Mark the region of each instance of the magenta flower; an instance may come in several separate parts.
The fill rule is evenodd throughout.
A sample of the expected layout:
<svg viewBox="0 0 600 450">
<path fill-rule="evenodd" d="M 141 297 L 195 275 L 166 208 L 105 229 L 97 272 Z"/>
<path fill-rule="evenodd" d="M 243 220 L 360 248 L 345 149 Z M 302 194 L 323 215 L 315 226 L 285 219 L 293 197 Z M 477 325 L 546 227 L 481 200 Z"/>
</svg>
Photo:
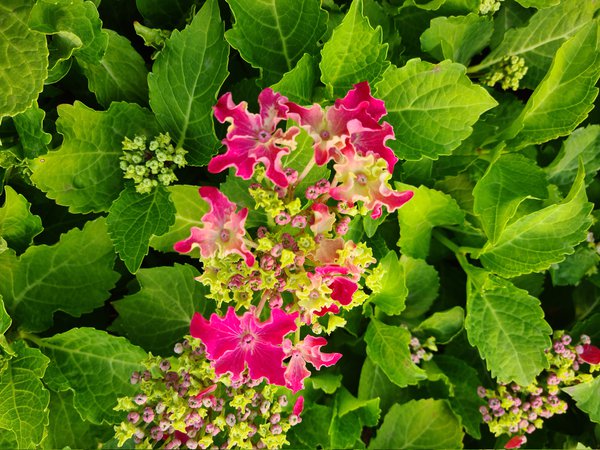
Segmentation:
<svg viewBox="0 0 600 450">
<path fill-rule="evenodd" d="M 182 241 L 177 242 L 174 246 L 175 251 L 182 253 L 190 252 L 194 247 L 199 247 L 202 258 L 208 258 L 217 255 L 223 257 L 230 254 L 237 254 L 243 257 L 249 267 L 253 265 L 255 261 L 254 255 L 247 249 L 243 237 L 246 232 L 244 226 L 248 211 L 247 207 L 236 213 L 236 205 L 231 201 L 215 187 L 204 186 L 199 189 L 200 196 L 209 203 L 210 209 L 202 218 L 204 228 L 192 227 L 190 237 Z"/>
<path fill-rule="evenodd" d="M 520 448 L 523 444 L 527 442 L 527 440 L 526 436 L 522 435 L 518 435 L 513 437 L 506 443 L 504 448 L 507 449 L 511 449 Z"/>
<path fill-rule="evenodd" d="M 269 383 L 283 386 L 287 383 L 284 376 L 285 370 L 283 360 L 286 356 L 282 347 L 284 337 L 289 333 L 297 329 L 296 320 L 298 313 L 288 314 L 279 309 L 273 309 L 270 319 L 261 323 L 252 312 L 246 312 L 240 318 L 236 315 L 233 307 L 229 307 L 223 319 L 216 314 L 212 314 L 209 321 L 197 312 L 193 317 L 190 327 L 191 335 L 202 340 L 206 348 L 207 357 L 212 361 L 217 376 L 230 371 L 233 382 L 241 379 L 242 372 L 247 368 L 250 377 L 255 380 L 265 377 Z"/>
<path fill-rule="evenodd" d="M 578 356 L 585 362 L 593 365 L 600 364 L 600 349 L 593 345 L 589 344 L 585 344 L 581 346 L 581 351 Z"/>
<path fill-rule="evenodd" d="M 286 104 L 287 98 L 267 87 L 259 95 L 260 114 L 255 114 L 247 112 L 247 103 L 243 102 L 237 105 L 233 102 L 231 93 L 227 93 L 222 96 L 214 107 L 214 115 L 220 123 L 230 122 L 226 139 L 221 142 L 228 148 L 225 154 L 215 156 L 208 164 L 208 170 L 212 173 L 217 173 L 229 167 L 235 167 L 237 176 L 247 180 L 252 176 L 256 165 L 260 162 L 266 167 L 266 176 L 277 185 L 281 187 L 288 187 L 289 181 L 282 167 L 281 159 L 295 147 L 295 137 L 300 130 L 296 127 L 292 127 L 285 132 L 277 127 L 279 121 L 287 119 L 288 106 Z"/>
<path fill-rule="evenodd" d="M 291 341 L 286 340 L 284 346 L 291 357 L 285 372 L 286 384 L 294 393 L 304 388 L 304 379 L 311 375 L 306 366 L 307 362 L 311 364 L 318 370 L 323 366 L 332 366 L 343 356 L 339 353 L 322 353 L 320 348 L 328 343 L 325 338 L 308 335 L 304 340 L 292 347 Z"/>
</svg>

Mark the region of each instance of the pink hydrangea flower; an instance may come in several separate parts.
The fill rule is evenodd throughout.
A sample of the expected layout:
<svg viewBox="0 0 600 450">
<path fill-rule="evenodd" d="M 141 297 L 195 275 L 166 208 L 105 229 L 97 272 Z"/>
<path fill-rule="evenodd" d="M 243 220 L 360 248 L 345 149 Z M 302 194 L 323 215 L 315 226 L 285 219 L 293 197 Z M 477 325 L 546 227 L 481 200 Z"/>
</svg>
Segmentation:
<svg viewBox="0 0 600 450">
<path fill-rule="evenodd" d="M 286 384 L 294 393 L 304 388 L 304 379 L 311 375 L 306 366 L 307 362 L 314 366 L 318 371 L 322 366 L 332 366 L 343 356 L 339 353 L 322 353 L 320 348 L 328 343 L 325 338 L 308 335 L 304 340 L 293 346 L 290 340 L 285 341 L 284 346 L 288 353 L 291 357 L 285 372 Z"/>
<path fill-rule="evenodd" d="M 260 162 L 266 167 L 266 176 L 277 185 L 281 187 L 288 187 L 289 180 L 282 167 L 281 158 L 295 148 L 295 137 L 300 130 L 296 127 L 292 127 L 286 131 L 276 127 L 280 121 L 287 119 L 288 106 L 286 104 L 287 98 L 267 87 L 259 95 L 260 114 L 255 114 L 247 112 L 247 103 L 243 102 L 237 105 L 233 102 L 231 93 L 227 93 L 222 96 L 214 107 L 214 115 L 220 123 L 231 122 L 226 138 L 222 142 L 228 148 L 225 154 L 215 156 L 208 165 L 209 172 L 217 173 L 229 167 L 236 167 L 236 175 L 244 179 L 248 179 L 253 175 L 255 166 Z"/>
<path fill-rule="evenodd" d="M 194 247 L 200 247 L 201 257 L 206 258 L 218 255 L 222 257 L 231 254 L 238 254 L 244 258 L 248 266 L 252 266 L 255 261 L 254 255 L 247 249 L 243 237 L 246 232 L 244 226 L 248 211 L 247 207 L 236 213 L 236 205 L 215 187 L 204 186 L 199 189 L 200 196 L 209 203 L 210 209 L 202 218 L 203 228 L 192 227 L 190 237 L 175 244 L 174 249 L 179 252 L 184 253 L 190 252 Z"/>
<path fill-rule="evenodd" d="M 518 436 L 513 436 L 506 444 L 504 448 L 507 449 L 511 449 L 520 448 L 523 444 L 527 442 L 527 440 L 526 436 L 522 435 L 516 435 Z"/>
<path fill-rule="evenodd" d="M 372 211 L 371 218 L 378 219 L 382 213 L 382 205 L 386 206 L 389 212 L 393 212 L 413 197 L 413 191 L 398 192 L 391 189 L 388 183 L 391 176 L 383 159 L 376 159 L 374 155 L 362 156 L 347 147 L 340 162 L 334 165 L 336 175 L 333 183 L 335 187 L 330 190 L 330 194 L 334 199 L 352 203 L 362 201 L 365 208 Z"/>
<path fill-rule="evenodd" d="M 207 356 L 212 362 L 217 376 L 230 371 L 233 381 L 241 380 L 241 375 L 247 366 L 249 375 L 252 379 L 257 380 L 263 377 L 267 379 L 269 383 L 283 386 L 287 383 L 284 376 L 285 370 L 283 360 L 286 356 L 282 347 L 284 337 L 289 333 L 297 329 L 296 320 L 298 313 L 288 314 L 279 309 L 273 309 L 270 319 L 261 323 L 252 312 L 246 312 L 240 318 L 236 315 L 233 307 L 229 307 L 226 314 L 223 318 L 213 313 L 208 322 L 201 314 L 196 313 L 191 321 L 190 330 L 191 335 L 202 340 L 206 348 Z"/>
<path fill-rule="evenodd" d="M 593 365 L 600 364 L 600 349 L 593 345 L 589 344 L 585 344 L 581 346 L 581 353 L 579 353 L 579 357 L 585 362 Z"/>
<path fill-rule="evenodd" d="M 318 104 L 314 104 L 310 107 L 303 107 L 292 102 L 288 102 L 289 110 L 288 116 L 298 122 L 310 135 L 314 140 L 315 160 L 318 165 L 323 165 L 337 157 L 342 149 L 349 145 L 353 146 L 358 152 L 364 155 L 373 153 L 384 159 L 388 165 L 388 170 L 393 171 L 394 166 L 398 159 L 390 148 L 385 145 L 386 140 L 394 138 L 393 128 L 385 121 L 381 126 L 378 122 L 386 113 L 384 102 L 371 96 L 368 82 L 357 83 L 347 94 L 343 99 L 338 99 L 333 106 L 324 109 Z"/>
</svg>

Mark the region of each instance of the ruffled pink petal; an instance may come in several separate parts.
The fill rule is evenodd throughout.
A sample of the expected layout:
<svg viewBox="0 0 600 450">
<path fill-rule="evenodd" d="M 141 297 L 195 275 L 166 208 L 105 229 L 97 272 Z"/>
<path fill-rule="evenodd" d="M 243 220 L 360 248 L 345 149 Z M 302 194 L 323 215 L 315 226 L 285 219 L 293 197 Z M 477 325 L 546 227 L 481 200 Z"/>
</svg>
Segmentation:
<svg viewBox="0 0 600 450">
<path fill-rule="evenodd" d="M 297 327 L 296 320 L 299 314 L 297 311 L 291 314 L 286 313 L 277 307 L 272 310 L 270 319 L 257 326 L 253 324 L 254 329 L 258 336 L 260 336 L 261 341 L 267 343 L 274 345 L 281 345 L 285 336 L 291 332 L 296 331 Z"/>
<path fill-rule="evenodd" d="M 247 351 L 245 355 L 245 360 L 248 367 L 250 377 L 255 380 L 265 377 L 270 384 L 285 386 L 286 382 L 284 377 L 285 369 L 283 362 L 285 355 L 282 348 L 269 344 L 261 342 L 257 342 L 252 349 Z"/>
<path fill-rule="evenodd" d="M 350 90 L 343 99 L 336 100 L 335 105 L 337 107 L 343 107 L 350 110 L 354 109 L 363 108 L 376 122 L 387 113 L 384 101 L 371 96 L 370 87 L 367 81 L 362 82 L 354 85 L 353 89 Z"/>
<path fill-rule="evenodd" d="M 587 363 L 595 365 L 600 363 L 600 349 L 594 345 L 588 344 L 582 344 L 583 352 L 579 354 L 580 358 Z"/>
<path fill-rule="evenodd" d="M 303 396 L 299 396 L 296 401 L 293 407 L 292 413 L 297 416 L 300 416 L 304 408 L 304 398 Z"/>
<path fill-rule="evenodd" d="M 201 254 L 203 258 L 212 257 L 217 250 L 217 247 L 215 243 L 218 236 L 218 231 L 211 227 L 200 228 L 196 227 L 191 227 L 190 232 L 190 237 L 184 240 L 175 243 L 173 247 L 176 252 L 183 253 L 189 253 L 194 248 L 199 246 Z"/>
<path fill-rule="evenodd" d="M 333 281 L 329 286 L 332 290 L 331 294 L 331 298 L 337 301 L 341 304 L 345 306 L 351 303 L 353 294 L 357 291 L 358 285 L 354 282 L 347 278 L 343 277 L 336 277 Z"/>
<path fill-rule="evenodd" d="M 228 351 L 215 360 L 213 364 L 216 376 L 222 375 L 228 372 L 232 375 L 232 380 L 236 381 L 240 379 L 241 375 L 245 368 L 245 352 L 240 348 L 236 348 L 236 349 Z"/>
<path fill-rule="evenodd" d="M 236 135 L 246 136 L 253 135 L 261 127 L 260 118 L 256 115 L 247 112 L 247 102 L 242 102 L 236 106 L 232 99 L 232 94 L 229 92 L 219 98 L 213 109 L 215 117 L 221 124 L 227 121 L 231 123 L 229 127 L 227 137 L 230 138 Z"/>
<path fill-rule="evenodd" d="M 356 150 L 362 155 L 373 154 L 383 159 L 388 163 L 388 172 L 393 173 L 395 165 L 398 160 L 392 149 L 385 145 L 386 140 L 395 138 L 394 132 L 392 126 L 386 122 L 374 129 L 365 127 L 359 120 L 352 120 L 348 122 L 348 130 L 351 136 L 350 142 Z"/>
<path fill-rule="evenodd" d="M 506 444 L 504 448 L 507 449 L 511 449 L 520 448 L 527 440 L 526 436 L 522 435 L 517 435 L 519 436 L 513 436 Z"/>
<path fill-rule="evenodd" d="M 219 358 L 225 353 L 239 347 L 242 332 L 240 319 L 236 315 L 233 307 L 229 307 L 225 316 L 221 318 L 216 314 L 213 313 L 210 318 L 210 322 L 203 318 L 199 313 L 195 313 L 192 319 L 190 330 L 191 336 L 201 339 L 205 346 L 207 355 L 209 359 L 214 360 Z"/>
<path fill-rule="evenodd" d="M 306 362 L 299 351 L 293 351 L 285 373 L 286 386 L 291 389 L 294 393 L 304 389 L 304 379 L 310 376 L 310 371 L 306 367 Z"/>
<path fill-rule="evenodd" d="M 321 337 L 316 337 L 309 335 L 300 343 L 296 347 L 301 353 L 306 362 L 310 362 L 318 371 L 323 365 L 328 367 L 335 364 L 343 355 L 339 353 L 323 353 L 320 351 L 321 347 L 327 344 L 326 338 Z"/>
<path fill-rule="evenodd" d="M 269 88 L 264 88 L 258 96 L 258 101 L 260 108 L 260 115 L 262 122 L 264 128 L 273 130 L 281 120 L 287 119 L 288 113 L 287 98 Z"/>
<path fill-rule="evenodd" d="M 199 194 L 209 205 L 209 210 L 202 218 L 202 222 L 209 222 L 217 225 L 222 226 L 229 217 L 230 214 L 235 211 L 236 205 L 229 200 L 226 196 L 215 187 L 209 186 L 203 186 L 199 188 Z"/>
<path fill-rule="evenodd" d="M 310 226 L 311 231 L 315 234 L 327 233 L 332 229 L 335 222 L 335 215 L 330 211 L 328 206 L 322 203 L 314 203 L 311 208 L 314 214 L 314 222 Z"/>
<path fill-rule="evenodd" d="M 241 137 L 230 139 L 224 139 L 223 143 L 227 148 L 227 153 L 214 156 L 208 164 L 208 171 L 211 173 L 218 173 L 230 167 L 235 167 L 235 175 L 246 180 L 252 177 L 257 162 L 254 158 L 250 158 L 249 153 L 257 146 L 255 138 Z"/>
</svg>

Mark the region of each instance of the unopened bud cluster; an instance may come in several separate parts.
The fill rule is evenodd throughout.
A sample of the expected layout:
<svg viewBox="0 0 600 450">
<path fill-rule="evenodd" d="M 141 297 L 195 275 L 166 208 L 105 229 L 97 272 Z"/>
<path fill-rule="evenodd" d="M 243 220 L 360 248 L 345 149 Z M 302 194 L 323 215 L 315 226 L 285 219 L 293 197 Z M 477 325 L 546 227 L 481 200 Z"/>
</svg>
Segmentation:
<svg viewBox="0 0 600 450">
<path fill-rule="evenodd" d="M 422 343 L 418 338 L 413 336 L 410 341 L 409 346 L 411 353 L 411 358 L 414 363 L 418 364 L 422 361 L 427 361 L 431 360 L 433 356 L 433 352 L 436 352 L 438 349 L 435 342 L 435 337 L 429 337 Z"/>
<path fill-rule="evenodd" d="M 126 420 L 114 428 L 120 447 L 131 438 L 137 448 L 193 449 L 220 448 L 240 448 L 245 449 L 280 448 L 287 443 L 286 432 L 300 421 L 298 404 L 292 406 L 288 397 L 289 390 L 268 384 L 260 380 L 252 380 L 247 376 L 236 382 L 232 382 L 229 376 L 217 377 L 204 354 L 204 348 L 199 340 L 190 337 L 181 343 L 176 344 L 175 351 L 179 356 L 166 359 L 150 355 L 145 364 L 145 371 L 133 372 L 131 382 L 139 387 L 139 392 L 132 397 L 120 398 L 116 410 L 127 412 Z"/>
<path fill-rule="evenodd" d="M 501 5 L 502 0 L 481 0 L 481 2 L 479 8 L 479 15 L 493 14 L 498 11 Z"/>
<path fill-rule="evenodd" d="M 148 143 L 146 136 L 137 136 L 132 140 L 126 137 L 123 141 L 123 154 L 120 158 L 120 166 L 124 173 L 124 179 L 133 179 L 137 192 L 142 194 L 149 193 L 159 185 L 167 186 L 178 180 L 173 171 L 174 167 L 181 168 L 187 164 L 185 157 L 186 151 L 181 148 L 176 148 L 172 145 L 169 133 L 161 133 Z"/>
<path fill-rule="evenodd" d="M 526 75 L 528 68 L 526 67 L 524 58 L 517 56 L 506 56 L 495 65 L 492 71 L 487 74 L 481 81 L 492 88 L 496 83 L 500 83 L 503 90 L 507 90 L 511 89 L 515 92 L 519 87 L 520 80 Z"/>
</svg>

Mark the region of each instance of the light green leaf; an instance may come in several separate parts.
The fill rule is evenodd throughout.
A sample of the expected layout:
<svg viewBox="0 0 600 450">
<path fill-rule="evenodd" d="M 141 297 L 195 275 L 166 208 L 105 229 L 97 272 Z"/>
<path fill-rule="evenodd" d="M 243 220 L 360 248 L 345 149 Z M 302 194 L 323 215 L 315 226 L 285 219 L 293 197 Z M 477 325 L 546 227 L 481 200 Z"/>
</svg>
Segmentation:
<svg viewBox="0 0 600 450">
<path fill-rule="evenodd" d="M 302 105 L 308 105 L 312 103 L 313 92 L 315 83 L 317 77 L 314 59 L 311 55 L 306 53 L 302 57 L 293 69 L 283 75 L 280 81 L 271 86 L 273 90 L 280 93 L 285 96 L 291 101 L 296 102 Z"/>
<path fill-rule="evenodd" d="M 582 158 L 586 173 L 586 185 L 590 184 L 598 170 L 600 170 L 600 125 L 589 125 L 589 126 L 575 130 L 563 143 L 559 153 L 551 164 L 545 168 L 549 182 L 554 184 L 562 188 L 569 187 L 575 179 L 578 170 L 579 158 Z"/>
<path fill-rule="evenodd" d="M 404 387 L 411 384 L 416 384 L 418 381 L 426 378 L 425 372 L 412 362 L 409 347 L 410 333 L 407 329 L 400 327 L 387 325 L 373 318 L 368 327 L 365 337 L 365 341 L 367 345 L 367 354 L 372 361 L 383 370 L 389 379 L 400 387 Z"/>
<path fill-rule="evenodd" d="M 129 338 L 131 342 L 155 354 L 171 355 L 176 342 L 181 341 L 184 335 L 189 334 L 190 322 L 195 311 L 206 312 L 210 303 L 205 297 L 206 291 L 202 284 L 194 279 L 201 274 L 193 266 L 177 264 L 173 267 L 158 267 L 139 270 L 136 275 L 140 288 L 139 292 L 112 303 L 119 315 L 112 326 L 115 330 Z"/>
<path fill-rule="evenodd" d="M 548 8 L 548 7 L 557 5 L 562 0 L 516 0 L 518 3 L 527 8 L 532 7 L 539 9 Z"/>
<path fill-rule="evenodd" d="M 175 221 L 166 233 L 159 236 L 152 236 L 150 240 L 150 246 L 156 250 L 164 252 L 174 252 L 173 245 L 177 242 L 188 238 L 190 234 L 190 228 L 194 226 L 200 228 L 203 226 L 202 217 L 208 210 L 208 205 L 199 195 L 197 186 L 185 185 L 173 185 L 166 188 L 170 196 L 172 202 L 175 208 Z M 194 249 L 190 254 L 199 256 L 199 249 Z"/>
<path fill-rule="evenodd" d="M 63 391 L 70 388 L 74 393 L 74 405 L 84 420 L 100 425 L 103 420 L 109 423 L 117 423 L 121 418 L 121 413 L 113 410 L 117 403 L 117 397 L 134 395 L 136 388 L 129 381 L 132 372 L 140 369 L 142 361 L 147 355 L 142 349 L 132 344 L 124 338 L 110 335 L 104 331 L 88 328 L 75 328 L 42 340 L 41 345 L 42 350 L 51 360 L 44 380 L 51 389 Z"/>
<path fill-rule="evenodd" d="M 171 29 L 177 27 L 188 16 L 191 6 L 198 3 L 196 0 L 171 0 L 167 1 L 161 0 L 136 0 L 135 2 L 138 10 L 143 17 L 153 26 L 165 29 Z"/>
<path fill-rule="evenodd" d="M 26 110 L 31 106 L 43 89 L 44 82 L 48 74 L 48 48 L 44 34 L 30 30 L 26 22 L 33 4 L 33 0 L 1 2 L 0 6 L 0 16 L 2 20 L 0 24 L 0 54 L 5 55 L 0 60 L 0 113 L 0 120 L 5 116 L 13 116 Z"/>
<path fill-rule="evenodd" d="M 380 26 L 373 29 L 363 14 L 363 0 L 353 0 L 349 10 L 340 25 L 334 30 L 331 38 L 323 47 L 321 53 L 322 57 L 320 65 L 322 81 L 327 87 L 334 97 L 342 97 L 355 84 L 366 80 L 373 82 L 378 79 L 390 64 L 386 59 L 389 44 L 382 43 L 382 30 Z"/>
<path fill-rule="evenodd" d="M 129 185 L 121 193 L 119 197 L 110 208 L 107 220 L 108 231 L 117 252 L 131 273 L 135 273 L 139 268 L 144 257 L 148 252 L 151 235 L 160 235 L 167 232 L 170 226 L 174 223 L 176 210 L 170 199 L 169 193 L 163 186 L 159 186 L 150 193 L 146 194 L 137 193 L 133 185 Z"/>
<path fill-rule="evenodd" d="M 478 182 L 473 190 L 474 201 L 473 212 L 480 218 L 483 229 L 492 244 L 496 242 L 509 221 L 515 214 L 522 201 L 528 198 L 544 199 L 548 197 L 546 174 L 535 162 L 520 155 L 508 154 L 502 156 L 491 164 L 485 174 Z"/>
<path fill-rule="evenodd" d="M 9 362 L 7 368 L 0 373 L 0 441 L 6 440 L 15 442 L 18 448 L 37 448 L 46 435 L 45 427 L 48 422 L 48 415 L 49 393 L 44 387 L 41 381 L 49 361 L 38 349 L 30 348 L 25 345 L 23 341 L 16 341 L 11 345 L 16 354 Z"/>
<path fill-rule="evenodd" d="M 458 449 L 463 447 L 462 440 L 464 436 L 460 422 L 448 405 L 447 401 L 430 399 L 414 400 L 404 404 L 394 404 L 386 415 L 382 424 L 375 437 L 371 442 L 368 449 L 445 449 L 449 448 Z"/>
<path fill-rule="evenodd" d="M 400 190 L 412 190 L 414 194 L 413 198 L 397 211 L 400 225 L 400 237 L 398 244 L 403 253 L 414 258 L 424 259 L 428 256 L 431 238 L 431 232 L 435 226 L 462 224 L 464 220 L 464 213 L 453 198 L 439 191 L 422 186 L 417 189 L 411 186 L 396 182 L 396 188 Z"/>
<path fill-rule="evenodd" d="M 435 267 L 428 265 L 423 259 L 415 259 L 402 254 L 400 261 L 403 267 L 403 272 L 406 279 L 406 285 L 408 289 L 408 295 L 405 302 L 407 307 L 402 313 L 402 318 L 415 318 L 427 312 L 435 300 L 438 296 L 440 285 L 439 277 Z"/>
<path fill-rule="evenodd" d="M 125 101 L 144 105 L 148 103 L 148 90 L 147 77 L 148 73 L 144 60 L 132 46 L 128 39 L 111 30 L 104 30 L 108 37 L 108 45 L 102 59 L 93 63 L 88 63 L 84 60 L 76 59 L 88 81 L 88 89 L 95 94 L 98 101 L 102 106 L 107 107 L 114 101 Z"/>
<path fill-rule="evenodd" d="M 473 56 L 477 54 L 487 46 L 494 30 L 493 22 L 489 17 L 471 13 L 465 16 L 437 17 L 431 20 L 429 28 L 420 36 L 422 50 L 430 54 L 439 61 L 447 59 L 467 65 Z"/>
<path fill-rule="evenodd" d="M 432 315 L 419 324 L 414 330 L 416 332 L 420 332 L 427 336 L 432 336 L 436 338 L 436 342 L 442 344 L 446 344 L 449 342 L 463 330 L 464 322 L 464 309 L 458 305 L 445 311 L 437 312 Z"/>
<path fill-rule="evenodd" d="M 225 182 L 220 185 L 221 192 L 227 196 L 229 200 L 235 203 L 241 207 L 247 207 L 249 211 L 247 219 L 245 224 L 246 228 L 251 228 L 261 226 L 268 222 L 266 211 L 256 209 L 254 200 L 249 192 L 249 186 L 254 182 L 252 179 L 248 180 L 244 180 L 233 173 L 233 169 L 230 169 Z"/>
<path fill-rule="evenodd" d="M 229 47 L 223 38 L 224 27 L 219 15 L 217 0 L 208 0 L 196 15 L 190 24 L 182 31 L 174 31 L 155 61 L 152 71 L 148 77 L 150 104 L 160 124 L 169 132 L 179 147 L 184 147 L 188 151 L 187 160 L 191 165 L 206 165 L 218 147 L 212 116 L 212 107 L 216 100 L 216 96 L 228 73 L 227 67 L 229 51 Z"/>
<path fill-rule="evenodd" d="M 578 247 L 573 254 L 567 256 L 561 263 L 554 264 L 549 268 L 553 286 L 578 285 L 585 275 L 592 272 L 594 267 L 600 262 L 600 257 L 596 249 L 587 247 Z"/>
<path fill-rule="evenodd" d="M 445 61 L 435 65 L 418 59 L 411 59 L 401 68 L 391 67 L 384 73 L 383 78 L 376 86 L 376 96 L 385 101 L 388 114 L 385 119 L 394 127 L 396 139 L 388 141 L 388 145 L 393 149 L 398 157 L 411 160 L 417 160 L 423 157 L 435 159 L 442 155 L 448 155 L 466 138 L 471 134 L 473 125 L 482 113 L 494 107 L 497 103 L 483 87 L 473 84 L 465 74 L 466 68 L 461 64 Z"/>
<path fill-rule="evenodd" d="M 563 0 L 554 7 L 542 9 L 534 14 L 525 26 L 512 28 L 505 32 L 503 41 L 478 65 L 468 70 L 474 72 L 489 68 L 501 61 L 504 56 L 519 56 L 524 58 L 528 70 L 524 78 L 521 82 L 522 86 L 532 89 L 536 87 L 545 76 L 559 47 L 570 37 L 593 19 L 594 12 L 598 7 L 595 1 Z"/>
<path fill-rule="evenodd" d="M 335 449 L 356 448 L 356 443 L 360 441 L 362 430 L 364 426 L 373 426 L 377 425 L 380 413 L 379 404 L 379 399 L 374 399 L 364 400 L 355 398 L 344 386 L 338 392 L 335 399 L 333 417 L 328 432 L 330 439 L 330 447 Z"/>
<path fill-rule="evenodd" d="M 44 132 L 43 127 L 43 122 L 45 115 L 45 111 L 34 102 L 30 108 L 19 114 L 13 117 L 13 121 L 18 134 L 20 143 L 23 149 L 23 156 L 30 159 L 46 153 L 52 138 L 51 134 Z"/>
<path fill-rule="evenodd" d="M 482 358 L 486 360 L 488 369 L 498 381 L 507 383 L 514 381 L 523 386 L 530 384 L 541 371 L 549 365 L 544 352 L 551 344 L 549 334 L 553 331 L 546 321 L 539 300 L 529 295 L 527 291 L 518 288 L 508 281 L 492 275 L 481 270 L 473 268 L 473 273 L 469 275 L 467 298 L 467 314 L 465 322 L 469 342 L 477 348 Z"/>
<path fill-rule="evenodd" d="M 295 192 L 304 194 L 307 187 L 314 184 L 321 179 L 329 179 L 330 171 L 326 165 L 319 166 L 314 164 L 314 141 L 307 131 L 300 127 L 300 131 L 296 138 L 296 149 L 289 154 L 284 156 L 282 160 L 284 167 L 289 167 L 295 170 L 300 174 L 311 164 L 312 167 L 299 184 L 295 188 Z M 254 200 L 251 205 L 254 207 Z"/>
<path fill-rule="evenodd" d="M 107 211 L 123 187 L 123 174 L 119 164 L 119 159 L 122 154 L 122 142 L 125 137 L 133 139 L 135 135 L 154 136 L 158 134 L 158 127 L 151 112 L 137 105 L 125 103 L 113 103 L 107 111 L 97 112 L 77 101 L 72 105 L 63 104 L 58 107 L 57 131 L 65 137 L 60 148 L 34 160 L 30 166 L 33 172 L 32 179 L 36 186 L 46 193 L 60 205 L 68 206 L 71 213 L 82 213 Z"/>
<path fill-rule="evenodd" d="M 530 97 L 523 111 L 507 131 L 506 136 L 515 138 L 507 143 L 514 148 L 532 144 L 539 144 L 569 134 L 585 119 L 594 106 L 593 102 L 599 92 L 595 85 L 600 75 L 600 36 L 599 32 L 600 22 L 594 21 L 582 28 L 558 49 L 548 73 Z"/>
<path fill-rule="evenodd" d="M 405 309 L 405 300 L 408 294 L 403 268 L 399 261 L 395 251 L 390 251 L 384 258 L 380 260 L 378 270 L 383 270 L 383 276 L 380 282 L 380 289 L 369 297 L 369 301 L 376 305 L 382 312 L 388 315 L 398 315 Z"/>
<path fill-rule="evenodd" d="M 11 251 L 0 254 L 0 265 L 3 269 L 0 273 L 0 291 L 7 309 L 15 322 L 22 328 L 35 332 L 43 331 L 52 325 L 54 312 L 60 310 L 75 317 L 101 306 L 109 296 L 109 290 L 113 288 L 118 276 L 112 269 L 114 262 L 114 254 L 104 219 L 87 222 L 82 230 L 74 229 L 63 235 L 58 243 L 52 246 L 41 245 L 31 247 L 17 259 Z"/>
<path fill-rule="evenodd" d="M 241 56 L 253 66 L 260 69 L 264 84 L 268 85 L 278 81 L 283 74 L 291 70 L 305 53 L 315 55 L 318 49 L 317 45 L 326 30 L 327 14 L 320 7 L 320 2 L 313 0 L 227 0 L 235 20 L 233 27 L 225 33 L 227 41 L 240 52 Z"/>
<path fill-rule="evenodd" d="M 325 373 L 323 374 L 313 375 L 308 378 L 314 389 L 319 389 L 328 394 L 332 394 L 336 392 L 342 385 L 342 375 L 340 374 Z"/>
<path fill-rule="evenodd" d="M 34 237 L 43 231 L 43 227 L 40 217 L 30 212 L 30 204 L 25 197 L 17 193 L 11 186 L 5 186 L 5 200 L 4 204 L 0 209 L 0 234 L 6 241 L 10 247 L 20 253 L 26 250 L 28 246 L 32 243 Z"/>
<path fill-rule="evenodd" d="M 363 364 L 359 380 L 358 393 L 358 398 L 365 400 L 379 398 L 380 404 L 381 412 L 385 414 L 395 401 L 399 399 L 405 391 L 390 380 L 381 368 L 377 365 L 367 356 Z"/>
<path fill-rule="evenodd" d="M 563 388 L 575 401 L 578 408 L 588 414 L 590 420 L 596 423 L 600 423 L 600 395 L 597 394 L 600 392 L 600 377 L 596 376 L 594 380 L 569 387 Z"/>
<path fill-rule="evenodd" d="M 332 406 L 326 406 L 310 402 L 302 413 L 302 426 L 292 427 L 289 432 L 288 437 L 294 443 L 294 439 L 307 448 L 316 448 L 321 447 L 326 449 L 329 445 L 329 428 L 332 421 L 333 411 Z"/>
<path fill-rule="evenodd" d="M 561 262 L 567 254 L 573 253 L 575 246 L 586 238 L 586 232 L 592 222 L 590 214 L 592 206 L 587 200 L 584 182 L 584 172 L 581 166 L 580 171 L 568 195 L 563 202 L 552 205 L 522 217 L 507 226 L 500 235 L 495 243 L 488 242 L 484 247 L 479 257 L 485 268 L 504 277 L 509 277 L 532 272 L 537 272 L 547 269 L 551 264 Z"/>
<path fill-rule="evenodd" d="M 3 300 L 1 294 L 0 297 L 0 335 L 4 335 L 4 334 L 10 327 L 12 323 L 12 319 L 11 318 L 6 311 Z"/>
</svg>

